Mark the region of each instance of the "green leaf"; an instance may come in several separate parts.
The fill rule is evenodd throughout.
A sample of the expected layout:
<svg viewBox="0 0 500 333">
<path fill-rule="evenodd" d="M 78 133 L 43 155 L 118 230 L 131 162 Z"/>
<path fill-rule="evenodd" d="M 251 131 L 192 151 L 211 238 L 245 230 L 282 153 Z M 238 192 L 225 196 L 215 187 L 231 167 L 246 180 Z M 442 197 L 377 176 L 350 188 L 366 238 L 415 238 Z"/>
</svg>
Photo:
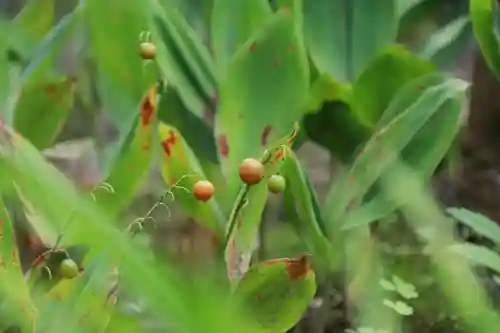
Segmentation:
<svg viewBox="0 0 500 333">
<path fill-rule="evenodd" d="M 413 9 L 419 5 L 425 2 L 427 0 L 398 0 L 397 3 L 398 14 L 400 18 L 405 15 Z"/>
<path fill-rule="evenodd" d="M 237 2 L 230 0 L 215 0 L 213 5 L 211 21 L 212 37 L 212 42 L 215 58 L 216 58 L 219 77 L 223 78 L 226 69 L 237 49 L 244 43 L 268 20 L 272 13 L 272 10 L 267 0 L 246 0 Z"/>
<path fill-rule="evenodd" d="M 47 302 L 57 302 L 65 307 L 56 312 L 52 311 L 45 313 L 42 309 L 42 317 L 41 324 L 47 328 L 47 331 L 53 331 L 62 325 L 77 325 L 89 331 L 102 333 L 108 324 L 110 316 L 110 311 L 114 306 L 116 300 L 113 296 L 109 297 L 110 291 L 116 284 L 117 277 L 103 257 L 99 257 L 85 265 L 85 271 L 76 278 L 60 280 L 50 291 L 44 294 L 42 300 L 38 299 L 39 307 L 43 309 Z"/>
<path fill-rule="evenodd" d="M 168 0 L 164 0 L 151 8 L 150 27 L 153 34 L 152 38 L 158 49 L 156 60 L 160 71 L 165 77 L 169 85 L 175 88 L 187 109 L 200 118 L 206 117 L 206 113 L 211 112 L 214 107 L 213 103 L 216 98 L 216 81 L 212 62 L 208 51 L 184 19 Z"/>
<path fill-rule="evenodd" d="M 55 9 L 53 0 L 30 0 L 24 7 L 22 10 L 15 18 L 16 25 L 21 29 L 35 42 L 40 41 L 49 31 L 51 29 L 54 22 L 54 17 Z"/>
<path fill-rule="evenodd" d="M 315 272 L 311 269 L 307 255 L 292 259 L 285 258 L 265 261 L 251 267 L 240 282 L 233 295 L 233 301 L 236 306 L 241 306 L 250 313 L 261 329 L 261 332 L 285 332 L 299 321 L 316 292 L 316 285 Z"/>
<path fill-rule="evenodd" d="M 385 299 L 383 302 L 383 304 L 390 308 L 391 308 L 398 313 L 404 316 L 408 316 L 413 314 L 414 310 L 413 308 L 406 303 L 401 301 L 397 301 L 395 302 Z"/>
<path fill-rule="evenodd" d="M 463 98 L 467 84 L 462 80 L 450 78 L 444 75 L 435 75 L 431 74 L 418 79 L 410 84 L 397 95 L 391 103 L 377 126 L 376 131 L 360 152 L 352 166 L 331 188 L 326 200 L 324 216 L 328 226 L 330 237 L 336 235 L 336 229 L 348 212 L 361 204 L 363 198 L 374 184 L 378 180 L 386 173 L 390 173 L 391 168 L 401 153 L 407 153 L 405 160 L 416 167 L 424 177 L 435 168 L 446 152 L 450 144 L 449 139 L 456 134 L 458 120 L 453 124 L 447 124 L 448 117 L 459 118 L 460 108 L 456 108 L 457 100 Z M 437 136 L 436 128 L 441 128 L 447 134 L 438 145 L 435 141 Z M 445 112 L 448 103 L 452 103 L 454 113 Z M 429 147 L 436 148 L 428 152 Z"/>
<path fill-rule="evenodd" d="M 160 120 L 174 127 L 183 134 L 183 137 L 196 155 L 201 160 L 206 160 L 212 163 L 218 164 L 218 159 L 217 150 L 213 134 L 213 130 L 207 122 L 196 116 L 186 108 L 177 91 L 169 86 L 166 91 L 162 95 L 159 106 L 158 115 Z"/>
<path fill-rule="evenodd" d="M 241 187 L 239 191 L 228 219 L 226 230 L 225 247 L 225 257 L 228 276 L 231 283 L 236 284 L 246 271 L 250 263 L 253 251 L 256 249 L 258 232 L 262 218 L 262 214 L 268 198 L 268 189 L 265 181 L 250 186 L 245 184 Z M 297 123 L 290 134 L 277 141 L 264 152 L 262 158 L 260 159 L 264 166 L 264 179 L 276 173 L 278 173 L 283 164 L 283 160 L 298 131 Z"/>
<path fill-rule="evenodd" d="M 286 207 L 287 210 L 296 210 L 297 218 L 297 222 L 295 226 L 297 232 L 303 239 L 308 248 L 323 265 L 329 264 L 329 255 L 332 250 L 330 246 L 319 221 L 321 217 L 315 209 L 315 202 L 317 199 L 314 192 L 308 185 L 307 175 L 300 165 L 300 163 L 294 153 L 291 150 L 286 153 L 286 157 L 282 166 L 280 172 L 286 179 L 287 186 L 285 195 L 290 195 L 293 200 Z"/>
<path fill-rule="evenodd" d="M 425 43 L 418 52 L 420 56 L 426 59 L 433 61 L 438 54 L 451 45 L 463 34 L 467 27 L 469 27 L 470 20 L 468 16 L 462 16 L 450 22 L 430 36 Z"/>
<path fill-rule="evenodd" d="M 217 203 L 220 191 L 223 195 L 224 188 L 215 188 L 215 197 L 206 202 L 202 202 L 197 200 L 192 192 L 195 183 L 200 180 L 207 180 L 206 176 L 198 160 L 177 129 L 167 124 L 161 123 L 159 129 L 162 150 L 161 155 L 161 172 L 164 180 L 169 186 L 175 198 L 175 201 L 180 204 L 186 214 L 192 219 L 216 232 L 218 236 L 223 235 L 224 225 L 225 224 L 224 217 Z"/>
<path fill-rule="evenodd" d="M 110 187 L 111 191 L 104 188 L 97 188 L 93 194 L 95 199 L 99 206 L 103 207 L 110 216 L 117 217 L 130 203 L 136 195 L 138 190 L 148 176 L 152 162 L 152 158 L 157 136 L 156 137 L 157 115 L 158 91 L 156 85 L 147 92 L 138 108 L 138 112 L 139 118 L 136 124 L 132 139 L 129 145 L 125 146 L 113 167 L 105 182 Z"/>
<path fill-rule="evenodd" d="M 32 56 L 27 66 L 22 73 L 22 78 L 23 84 L 25 84 L 43 81 L 48 74 L 56 75 L 61 71 L 56 68 L 59 65 L 61 52 L 68 42 L 73 41 L 78 35 L 81 31 L 84 21 L 84 13 L 83 8 L 77 7 L 74 11 L 66 15 L 47 33 L 43 39 L 32 48 Z M 78 45 L 74 44 L 75 52 L 79 47 L 82 48 L 82 44 Z"/>
<path fill-rule="evenodd" d="M 6 314 L 8 318 L 2 318 L 2 326 L 6 326 L 14 324 L 20 325 L 23 331 L 35 333 L 36 310 L 31 298 L 28 286 L 25 282 L 19 259 L 19 255 L 14 232 L 13 222 L 11 217 L 5 206 L 3 199 L 0 199 L 0 282 L 1 280 L 0 296 L 2 300 L 2 314 Z"/>
<path fill-rule="evenodd" d="M 59 133 L 68 116 L 70 111 L 73 106 L 74 88 L 74 83 L 73 79 L 66 77 L 51 77 L 46 79 L 43 83 L 34 83 L 24 86 L 14 112 L 14 123 L 15 129 L 25 137 L 37 148 L 42 150 L 51 146 Z"/>
<path fill-rule="evenodd" d="M 286 135 L 303 114 L 307 97 L 309 78 L 308 66 L 304 51 L 297 45 L 293 16 L 284 11 L 279 11 L 269 20 L 265 26 L 237 51 L 228 69 L 228 76 L 221 82 L 220 101 L 215 129 L 222 168 L 228 182 L 229 197 L 235 197 L 239 187 L 238 166 L 246 157 L 259 158 L 263 150 L 272 142 Z"/>
<path fill-rule="evenodd" d="M 464 208 L 448 208 L 447 213 L 451 215 L 455 219 L 460 222 L 474 230 L 475 232 L 484 237 L 488 238 L 497 244 L 500 244 L 500 228 L 497 223 L 491 220 L 487 217 L 479 213 L 473 212 Z"/>
<path fill-rule="evenodd" d="M 143 29 L 147 27 L 144 2 L 137 0 L 132 0 L 124 2 L 119 0 L 102 1 L 98 0 L 90 0 L 85 2 L 85 17 L 90 29 L 90 44 L 91 54 L 96 64 L 97 83 L 103 108 L 111 121 L 117 128 L 120 136 L 116 145 L 121 148 L 126 137 L 130 134 L 137 116 L 137 108 L 146 90 L 152 86 L 156 80 L 156 69 L 154 65 L 148 67 L 149 63 L 143 61 L 139 55 L 139 36 Z M 110 154 L 103 157 L 104 159 L 103 173 L 107 175 L 112 164 L 120 150 L 106 151 Z"/>
<path fill-rule="evenodd" d="M 413 79 L 433 71 L 435 67 L 430 63 L 421 59 L 400 46 L 393 46 L 385 49 L 381 52 L 370 62 L 368 66 L 360 75 L 353 86 L 352 95 L 352 106 L 358 117 L 366 126 L 373 127 L 378 121 L 397 92 L 405 85 Z"/>
<path fill-rule="evenodd" d="M 372 57 L 382 48 L 394 42 L 396 36 L 398 20 L 396 0 L 386 0 L 382 2 L 359 0 L 341 0 L 337 1 L 323 0 L 303 2 L 305 39 L 312 61 L 320 73 L 326 72 L 338 80 L 345 82 L 354 80 Z"/>
<path fill-rule="evenodd" d="M 497 253 L 486 247 L 473 244 L 469 243 L 463 244 L 456 244 L 450 247 L 450 250 L 462 256 L 473 264 L 483 266 L 488 268 L 499 274 L 500 270 L 500 255 Z"/>
<path fill-rule="evenodd" d="M 413 299 L 418 297 L 418 293 L 416 291 L 415 286 L 409 283 L 407 283 L 397 276 L 395 275 L 391 278 L 394 283 L 396 287 L 398 292 L 403 298 L 408 299 Z"/>
<path fill-rule="evenodd" d="M 349 163 L 359 145 L 364 142 L 370 137 L 371 129 L 360 122 L 357 116 L 348 104 L 340 102 L 326 102 L 318 112 L 305 115 L 303 122 L 308 138 L 318 144 L 326 148 L 333 155 L 337 157 L 344 163 Z"/>
<path fill-rule="evenodd" d="M 494 21 L 493 14 L 494 2 L 489 0 L 470 0 L 470 16 L 473 26 L 473 31 L 487 64 L 492 72 L 498 77 L 500 77 L 500 58 L 498 42 L 495 36 L 493 25 Z"/>
<path fill-rule="evenodd" d="M 171 318 L 176 318 L 176 326 L 187 331 L 197 332 L 201 331 L 218 332 L 233 332 L 236 323 L 241 326 L 241 333 L 255 333 L 248 328 L 246 318 L 235 312 L 236 317 L 226 317 L 229 311 L 227 303 L 219 297 L 220 293 L 207 287 L 207 280 L 194 278 L 188 281 L 178 275 L 174 269 L 159 262 L 146 260 L 139 246 L 133 244 L 128 237 L 111 223 L 109 217 L 102 213 L 94 202 L 87 196 L 79 195 L 73 184 L 52 166 L 46 162 L 41 154 L 23 138 L 15 134 L 9 126 L 5 126 L 0 139 L 0 157 L 5 166 L 5 170 L 2 174 L 14 181 L 21 191 L 37 210 L 38 214 L 56 229 L 65 230 L 63 244 L 86 244 L 90 251 L 86 258 L 90 261 L 101 253 L 109 257 L 109 262 L 115 263 L 120 270 L 120 282 L 148 299 L 148 304 L 158 315 L 161 324 L 172 325 Z M 72 217 L 72 222 L 66 226 L 68 217 Z"/>
</svg>

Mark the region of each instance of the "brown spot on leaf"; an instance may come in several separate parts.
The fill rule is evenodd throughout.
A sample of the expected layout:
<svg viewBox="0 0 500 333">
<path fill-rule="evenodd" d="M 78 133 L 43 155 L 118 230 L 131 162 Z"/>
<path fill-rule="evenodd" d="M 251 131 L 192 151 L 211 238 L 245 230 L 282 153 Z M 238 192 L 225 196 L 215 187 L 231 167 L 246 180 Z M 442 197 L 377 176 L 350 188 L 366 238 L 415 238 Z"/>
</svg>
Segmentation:
<svg viewBox="0 0 500 333">
<path fill-rule="evenodd" d="M 156 91 L 153 89 L 149 91 L 147 96 L 143 102 L 141 109 L 141 124 L 144 126 L 148 126 L 151 121 L 154 112 L 155 104 L 154 106 Z"/>
<path fill-rule="evenodd" d="M 286 15 L 290 15 L 291 13 L 291 8 L 288 6 L 282 6 L 281 8 Z"/>
<path fill-rule="evenodd" d="M 272 127 L 269 125 L 267 125 L 264 129 L 261 135 L 261 142 L 262 146 L 266 146 L 268 141 L 269 134 L 271 133 Z"/>
<path fill-rule="evenodd" d="M 220 153 L 223 157 L 227 157 L 229 154 L 229 146 L 227 141 L 227 137 L 224 135 L 219 135 L 218 140 L 218 145 Z"/>
<path fill-rule="evenodd" d="M 168 157 L 171 157 L 172 153 L 172 147 L 177 143 L 178 139 L 178 138 L 174 131 L 173 130 L 169 130 L 167 138 L 161 142 L 162 147 Z"/>
<path fill-rule="evenodd" d="M 288 46 L 287 49 L 289 51 L 293 52 L 297 51 L 297 45 L 293 44 L 292 44 Z"/>
<path fill-rule="evenodd" d="M 252 52 L 254 52 L 257 48 L 257 44 L 254 40 L 250 45 L 249 47 L 249 51 Z"/>
<path fill-rule="evenodd" d="M 281 60 L 279 58 L 275 58 L 272 63 L 272 67 L 275 68 L 279 68 L 281 65 Z"/>
<path fill-rule="evenodd" d="M 309 255 L 305 254 L 298 257 L 299 258 L 291 259 L 287 264 L 287 269 L 289 277 L 293 280 L 298 280 L 304 277 L 311 269 L 310 261 L 309 259 Z"/>
<path fill-rule="evenodd" d="M 280 149 L 282 150 L 279 150 L 275 156 L 275 161 L 278 161 L 283 159 L 284 157 L 284 150 Z"/>
<path fill-rule="evenodd" d="M 55 84 L 47 84 L 45 87 L 45 93 L 46 93 L 48 97 L 52 99 L 56 97 L 57 89 L 57 85 Z"/>
</svg>

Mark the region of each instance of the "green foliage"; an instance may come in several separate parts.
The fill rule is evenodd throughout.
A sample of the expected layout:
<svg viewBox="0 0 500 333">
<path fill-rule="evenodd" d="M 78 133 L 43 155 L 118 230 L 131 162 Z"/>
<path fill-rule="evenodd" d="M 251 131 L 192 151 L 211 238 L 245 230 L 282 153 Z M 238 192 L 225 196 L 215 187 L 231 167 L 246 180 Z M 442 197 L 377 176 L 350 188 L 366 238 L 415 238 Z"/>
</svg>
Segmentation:
<svg viewBox="0 0 500 333">
<path fill-rule="evenodd" d="M 122 292 L 147 299 L 145 307 L 161 325 L 185 332 L 229 332 L 284 333 L 299 321 L 316 294 L 317 284 L 341 275 L 348 299 L 360 316 L 348 318 L 360 333 L 373 326 L 372 332 L 397 331 L 402 317 L 418 312 L 409 301 L 418 297 L 417 288 L 394 275 L 391 280 L 381 280 L 384 257 L 379 254 L 379 243 L 367 226 L 396 212 L 406 214 L 416 234 L 433 249 L 437 246 L 414 221 L 426 214 L 410 205 L 420 200 L 395 195 L 405 178 L 398 178 L 404 168 L 411 168 L 415 183 L 428 181 L 449 150 L 458 132 L 467 83 L 437 71 L 439 54 L 446 52 L 468 24 L 468 18 L 461 18 L 434 34 L 418 52 L 413 53 L 405 46 L 395 45 L 399 19 L 414 9 L 420 1 L 306 1 L 294 0 L 233 2 L 216 0 L 192 11 L 211 18 L 210 24 L 199 18 L 207 29 L 208 42 L 189 17 L 185 17 L 190 5 L 171 0 L 149 1 L 85 0 L 56 23 L 56 8 L 52 0 L 31 0 L 12 22 L 1 21 L 1 29 L 13 29 L 13 36 L 0 36 L 0 108 L 4 118 L 0 128 L 0 192 L 7 202 L 18 200 L 44 251 L 22 271 L 16 255 L 25 244 L 15 242 L 15 207 L 1 203 L 0 266 L 0 329 L 19 327 L 25 332 L 52 332 L 63 327 L 69 332 L 145 332 L 139 316 L 128 316 L 118 307 L 117 298 Z M 177 268 L 171 261 L 151 260 L 151 251 L 133 240 L 148 222 L 154 223 L 153 210 L 166 205 L 165 214 L 176 204 L 189 218 L 207 229 L 215 264 L 197 275 Z M 80 111 L 82 103 L 94 120 L 108 119 L 117 132 L 114 143 L 98 142 L 100 178 L 86 188 L 78 187 L 45 160 L 41 151 L 54 145 L 71 113 Z M 254 255 L 257 249 L 265 251 L 265 240 L 258 242 L 263 216 L 269 197 L 267 179 L 278 174 L 287 180 L 283 196 L 285 220 L 293 228 L 308 255 L 267 260 Z M 323 203 L 294 149 L 308 140 L 319 143 L 347 166 L 344 172 L 336 176 Z M 499 255 L 485 247 L 443 242 L 447 251 L 431 253 L 442 288 L 449 291 L 451 287 L 443 283 L 454 268 L 462 273 L 468 286 L 474 288 L 472 271 L 446 257 L 453 254 L 500 272 Z M 472 0 L 470 17 L 478 40 L 492 70 L 497 70 L 497 4 Z M 131 222 L 121 231 L 127 210 L 152 170 L 160 169 L 165 191 L 145 215 Z M 498 227 L 479 215 L 452 208 L 448 213 L 498 243 Z M 247 158 L 260 159 L 264 172 L 263 180 L 253 186 L 243 182 L 239 173 L 240 163 Z M 76 40 L 75 61 L 82 64 L 69 75 L 58 59 Z M 500 322 L 497 315 L 485 306 L 481 295 L 474 305 L 484 311 L 483 333 Z M 193 192 L 197 181 L 210 181 L 216 193 L 207 201 L 198 200 Z M 447 294 L 467 323 L 474 327 L 476 319 L 468 316 L 467 297 Z M 150 60 L 140 59 L 139 43 L 152 42 L 157 52 Z M 80 268 L 77 276 L 60 273 L 63 261 L 72 259 Z M 103 110 L 98 119 L 94 110 Z M 218 263 L 225 260 L 225 271 Z"/>
</svg>

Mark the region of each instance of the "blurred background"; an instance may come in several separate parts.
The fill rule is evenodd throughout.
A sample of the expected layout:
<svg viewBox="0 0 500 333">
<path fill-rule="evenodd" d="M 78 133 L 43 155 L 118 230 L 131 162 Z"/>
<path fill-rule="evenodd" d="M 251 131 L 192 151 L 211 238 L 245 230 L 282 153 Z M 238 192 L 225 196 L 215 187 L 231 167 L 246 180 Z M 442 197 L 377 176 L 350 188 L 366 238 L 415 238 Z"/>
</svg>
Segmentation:
<svg viewBox="0 0 500 333">
<path fill-rule="evenodd" d="M 440 67 L 473 84 L 465 114 L 464 125 L 459 144 L 462 162 L 459 169 L 452 173 L 447 171 L 436 174 L 433 181 L 436 193 L 442 204 L 461 206 L 483 213 L 496 221 L 500 221 L 500 173 L 500 136 L 497 129 L 500 117 L 500 87 L 487 68 L 475 43 L 467 16 L 468 0 L 423 0 L 405 15 L 401 24 L 399 40 L 410 48 L 415 50 L 423 48 L 431 35 L 446 27 L 456 32 L 443 35 L 442 43 L 449 45 L 437 56 L 436 61 Z M 86 187 L 99 183 L 99 151 L 92 142 L 96 137 L 103 147 L 115 139 L 116 131 L 106 119 L 93 84 L 92 69 L 85 61 L 86 44 L 77 36 L 67 44 L 60 56 L 60 69 L 63 73 L 83 77 L 77 82 L 87 94 L 78 96 L 70 118 L 58 140 L 58 145 L 46 151 L 46 157 L 79 186 Z M 177 262 L 188 269 L 212 257 L 211 234 L 195 223 L 186 219 L 173 203 L 171 207 L 173 214 L 171 218 L 167 218 L 166 211 L 160 209 L 154 214 L 159 227 L 148 229 L 143 241 L 152 244 L 156 256 L 174 256 Z M 276 197 L 268 203 L 260 239 L 259 258 L 285 256 L 303 251 L 303 246 L 292 228 L 281 222 L 280 198 Z M 319 143 L 307 142 L 299 150 L 298 154 L 322 200 L 333 176 L 342 166 Z M 144 215 L 165 188 L 156 169 L 152 169 L 150 178 L 129 209 L 123 225 L 132 219 Z M 203 39 L 207 42 L 210 0 L 174 0 L 190 24 Z M 337 328 L 328 326 L 325 322 L 337 322 L 334 310 L 311 307 L 310 311 L 293 332 L 298 333 L 319 332 L 338 332 Z M 1 20 L 11 20 L 25 4 L 24 0 L 0 0 Z M 436 324 L 432 329 L 425 326 L 431 321 L 417 317 L 413 323 L 416 333 L 419 328 L 426 332 L 449 332 L 449 325 L 441 329 Z M 57 1 L 56 13 L 59 19 L 76 6 L 76 0 Z M 318 302 L 325 297 L 335 297 L 339 295 L 321 295 L 321 289 L 318 296 Z M 432 316 L 432 309 L 423 316 Z"/>
</svg>

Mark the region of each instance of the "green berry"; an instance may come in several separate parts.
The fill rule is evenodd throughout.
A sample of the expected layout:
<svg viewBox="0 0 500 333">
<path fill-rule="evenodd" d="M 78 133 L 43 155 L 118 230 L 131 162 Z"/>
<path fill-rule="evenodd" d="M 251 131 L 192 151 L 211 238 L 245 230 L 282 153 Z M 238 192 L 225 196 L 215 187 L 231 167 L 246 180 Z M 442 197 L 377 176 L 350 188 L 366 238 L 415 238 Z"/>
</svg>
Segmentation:
<svg viewBox="0 0 500 333">
<path fill-rule="evenodd" d="M 67 279 L 71 279 L 76 277 L 78 275 L 79 271 L 78 265 L 71 259 L 67 258 L 62 261 L 59 267 L 59 272 L 60 276 Z"/>
<path fill-rule="evenodd" d="M 270 176 L 267 181 L 267 186 L 270 192 L 275 193 L 275 194 L 280 193 L 284 191 L 286 187 L 286 181 L 284 177 L 280 175 L 276 174 L 271 176 Z"/>
</svg>

